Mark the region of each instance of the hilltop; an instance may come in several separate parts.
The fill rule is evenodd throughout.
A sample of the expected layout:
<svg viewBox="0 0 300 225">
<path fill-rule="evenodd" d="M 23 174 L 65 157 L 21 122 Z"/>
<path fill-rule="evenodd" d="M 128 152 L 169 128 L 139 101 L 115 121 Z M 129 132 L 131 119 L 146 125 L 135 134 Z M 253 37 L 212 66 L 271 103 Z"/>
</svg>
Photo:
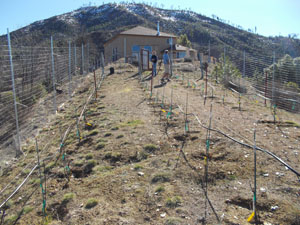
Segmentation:
<svg viewBox="0 0 300 225">
<path fill-rule="evenodd" d="M 192 42 L 194 48 L 202 52 L 207 51 L 209 42 L 212 47 L 210 54 L 218 58 L 224 47 L 228 47 L 252 54 L 271 54 L 275 50 L 278 57 L 282 57 L 285 53 L 295 57 L 300 56 L 300 39 L 281 37 L 266 37 L 243 30 L 229 25 L 222 22 L 218 17 L 210 18 L 194 12 L 185 10 L 170 10 L 158 8 L 143 4 L 107 4 L 96 7 L 83 7 L 72 12 L 52 17 L 44 20 L 38 21 L 11 33 L 13 43 L 23 45 L 49 45 L 50 36 L 52 35 L 56 41 L 55 45 L 60 46 L 70 39 L 79 44 L 88 42 L 99 50 L 102 50 L 103 44 L 116 34 L 135 26 L 140 25 L 156 29 L 156 23 L 160 21 L 162 31 L 177 34 L 175 35 L 186 34 Z M 5 42 L 5 36 L 1 36 L 1 43 Z"/>
</svg>

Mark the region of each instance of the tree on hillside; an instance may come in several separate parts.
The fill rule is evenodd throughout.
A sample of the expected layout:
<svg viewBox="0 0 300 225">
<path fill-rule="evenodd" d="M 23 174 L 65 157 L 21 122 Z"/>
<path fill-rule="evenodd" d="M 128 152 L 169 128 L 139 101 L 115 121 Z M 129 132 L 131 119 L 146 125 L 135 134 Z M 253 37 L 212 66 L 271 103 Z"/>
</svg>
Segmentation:
<svg viewBox="0 0 300 225">
<path fill-rule="evenodd" d="M 192 46 L 191 42 L 188 38 L 186 34 L 182 34 L 178 39 L 177 43 L 183 46 L 191 48 Z"/>
<path fill-rule="evenodd" d="M 285 55 L 284 57 L 280 59 L 277 63 L 270 65 L 267 69 L 266 67 L 265 71 L 271 73 L 269 74 L 273 74 L 273 68 L 274 70 L 274 77 L 276 81 L 280 81 L 282 83 L 294 83 L 300 86 L 300 57 L 294 59 L 289 55 Z"/>
</svg>

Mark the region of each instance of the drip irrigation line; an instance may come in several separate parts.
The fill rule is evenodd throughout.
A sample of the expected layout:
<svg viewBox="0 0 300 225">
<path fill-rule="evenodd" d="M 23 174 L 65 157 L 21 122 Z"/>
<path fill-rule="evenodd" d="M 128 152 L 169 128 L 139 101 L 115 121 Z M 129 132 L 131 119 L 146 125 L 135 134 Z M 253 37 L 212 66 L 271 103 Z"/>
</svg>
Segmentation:
<svg viewBox="0 0 300 225">
<path fill-rule="evenodd" d="M 267 150 L 261 148 L 257 146 L 256 145 L 256 150 L 258 150 L 267 154 L 271 156 L 285 166 L 294 173 L 298 178 L 300 175 L 300 173 L 298 172 L 294 169 L 288 164 L 280 158 L 273 153 Z M 235 142 L 243 146 L 248 148 L 253 149 L 253 146 L 245 143 L 243 143 L 228 135 L 221 131 L 216 129 L 210 128 L 211 131 L 217 132 L 218 133 Z M 196 115 L 194 113 L 194 115 L 196 119 L 200 125 L 202 127 L 206 129 L 209 129 L 209 128 L 202 124 L 202 123 Z"/>
</svg>

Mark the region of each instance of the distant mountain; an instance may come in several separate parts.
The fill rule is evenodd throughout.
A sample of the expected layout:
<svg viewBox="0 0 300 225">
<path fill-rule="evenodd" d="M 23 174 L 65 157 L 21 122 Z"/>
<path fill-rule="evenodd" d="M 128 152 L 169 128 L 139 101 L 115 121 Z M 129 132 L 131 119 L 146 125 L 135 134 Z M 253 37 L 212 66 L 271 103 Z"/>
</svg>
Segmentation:
<svg viewBox="0 0 300 225">
<path fill-rule="evenodd" d="M 14 44 L 27 45 L 49 45 L 50 36 L 54 36 L 55 44 L 59 46 L 64 44 L 68 40 L 75 41 L 78 45 L 82 42 L 88 42 L 96 47 L 97 51 L 102 49 L 105 42 L 118 33 L 135 26 L 140 25 L 156 29 L 156 23 L 160 20 L 161 31 L 173 33 L 177 35 L 186 34 L 193 44 L 193 47 L 198 50 L 204 51 L 203 45 L 207 48 L 209 41 L 211 46 L 211 55 L 218 57 L 223 50 L 224 46 L 229 47 L 249 53 L 264 54 L 271 54 L 275 50 L 277 56 L 282 56 L 287 53 L 293 57 L 300 56 L 300 39 L 281 37 L 266 37 L 239 29 L 217 20 L 196 13 L 191 11 L 181 10 L 169 10 L 153 7 L 143 4 L 133 4 L 107 4 L 97 7 L 84 7 L 72 12 L 49 18 L 49 19 L 38 21 L 11 33 L 11 39 Z M 5 42 L 6 36 L 1 36 L 1 43 Z"/>
</svg>

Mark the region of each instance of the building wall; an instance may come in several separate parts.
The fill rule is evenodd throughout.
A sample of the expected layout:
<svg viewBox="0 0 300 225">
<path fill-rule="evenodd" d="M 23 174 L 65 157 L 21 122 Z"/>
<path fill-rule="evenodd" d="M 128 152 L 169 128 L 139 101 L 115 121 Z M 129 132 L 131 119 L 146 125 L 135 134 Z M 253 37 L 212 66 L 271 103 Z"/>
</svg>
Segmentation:
<svg viewBox="0 0 300 225">
<path fill-rule="evenodd" d="M 124 39 L 126 39 L 126 57 L 131 56 L 133 55 L 132 51 L 132 47 L 135 46 L 139 46 L 141 50 L 145 46 L 151 46 L 152 50 L 155 50 L 157 55 L 161 59 L 162 55 L 161 51 L 171 46 L 170 45 L 167 41 L 170 38 L 166 37 L 156 37 L 140 36 L 124 35 L 120 35 L 115 38 L 115 39 L 108 43 L 104 46 L 104 50 L 105 62 L 108 63 L 116 60 L 120 58 L 124 58 Z M 176 38 L 173 38 L 173 44 L 176 43 Z"/>
</svg>

